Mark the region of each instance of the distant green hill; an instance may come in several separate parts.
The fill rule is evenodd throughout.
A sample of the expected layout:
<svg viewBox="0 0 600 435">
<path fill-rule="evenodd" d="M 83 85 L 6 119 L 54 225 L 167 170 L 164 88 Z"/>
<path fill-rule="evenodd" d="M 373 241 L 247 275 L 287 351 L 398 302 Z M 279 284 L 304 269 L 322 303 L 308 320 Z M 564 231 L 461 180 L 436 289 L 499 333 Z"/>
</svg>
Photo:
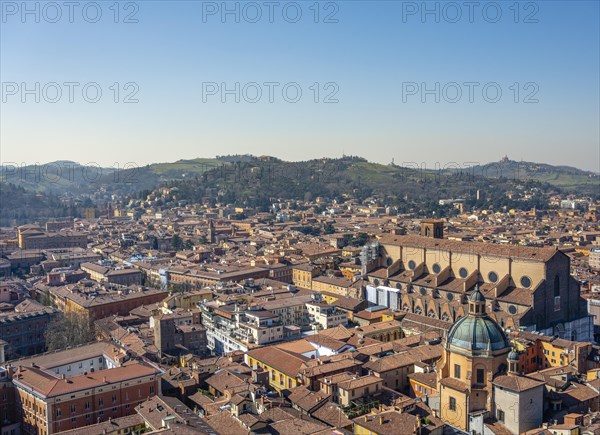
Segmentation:
<svg viewBox="0 0 600 435">
<path fill-rule="evenodd" d="M 545 205 L 544 195 L 554 192 L 571 192 L 600 198 L 600 179 L 598 175 L 570 167 L 507 160 L 469 168 L 433 170 L 378 164 L 359 157 L 329 158 L 297 162 L 288 162 L 266 156 L 241 155 L 181 160 L 170 163 L 156 163 L 139 167 L 133 164 L 118 168 L 102 168 L 92 165 L 83 166 L 69 161 L 58 161 L 39 166 L 16 168 L 6 165 L 0 166 L 1 198 L 2 216 L 7 219 L 19 217 L 21 222 L 27 213 L 36 216 L 43 216 L 45 207 L 49 217 L 74 215 L 74 207 L 87 206 L 83 201 L 112 201 L 112 196 L 139 198 L 164 185 L 178 188 L 177 200 L 200 201 L 210 198 L 228 203 L 266 207 L 276 198 L 309 200 L 319 196 L 342 201 L 353 198 L 361 201 L 371 197 L 379 198 L 386 204 L 400 205 L 402 210 L 426 215 L 448 211 L 437 203 L 442 199 L 462 199 L 467 207 L 505 207 L 525 208 Z M 521 192 L 528 187 L 533 193 L 520 198 L 518 194 L 509 199 L 507 193 Z M 481 197 L 477 201 L 477 190 Z"/>
<path fill-rule="evenodd" d="M 258 207 L 266 209 L 276 198 L 310 200 L 319 197 L 341 201 L 356 199 L 360 201 L 371 198 L 379 200 L 384 204 L 399 206 L 401 211 L 425 215 L 445 213 L 455 213 L 451 206 L 440 206 L 439 201 L 443 199 L 461 200 L 468 207 L 504 207 L 526 209 L 546 206 L 545 194 L 557 191 L 556 187 L 544 182 L 514 180 L 503 177 L 485 177 L 481 175 L 474 175 L 472 171 L 442 171 L 426 170 L 374 163 L 358 157 L 346 157 L 339 159 L 319 159 L 300 162 L 287 162 L 267 157 L 234 163 L 207 171 L 195 179 L 171 181 L 168 186 L 177 188 L 171 199 L 199 202 L 211 197 L 221 202 Z M 528 194 L 518 195 L 526 190 Z M 477 190 L 480 194 L 477 200 Z"/>
<path fill-rule="evenodd" d="M 468 169 L 475 175 L 493 178 L 498 178 L 502 177 L 514 180 L 534 180 L 549 184 L 567 191 L 571 191 L 579 193 L 588 193 L 592 195 L 600 193 L 600 175 L 590 172 L 567 166 L 555 166 L 547 164 L 521 161 L 521 162 L 510 160 L 505 158 L 500 161 L 481 165 L 474 166 Z"/>
<path fill-rule="evenodd" d="M 171 163 L 157 163 L 139 167 L 136 163 L 125 163 L 117 167 L 101 167 L 95 164 L 87 164 L 83 165 L 70 161 L 57 161 L 39 165 L 31 165 L 17 168 L 10 165 L 0 165 L 0 181 L 10 183 L 24 188 L 30 191 L 57 194 L 71 193 L 75 195 L 82 194 L 94 194 L 101 186 L 109 193 L 119 195 L 149 189 L 154 189 L 163 183 L 173 179 L 180 180 L 194 177 L 221 164 L 220 160 L 200 158 L 189 160 L 181 160 Z"/>
</svg>

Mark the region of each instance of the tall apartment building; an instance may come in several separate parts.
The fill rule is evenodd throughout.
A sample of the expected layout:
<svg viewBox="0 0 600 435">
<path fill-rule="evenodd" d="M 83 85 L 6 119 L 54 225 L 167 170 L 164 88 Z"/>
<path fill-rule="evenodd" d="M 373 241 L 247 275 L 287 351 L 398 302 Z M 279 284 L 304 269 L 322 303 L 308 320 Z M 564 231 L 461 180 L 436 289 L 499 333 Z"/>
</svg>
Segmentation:
<svg viewBox="0 0 600 435">
<path fill-rule="evenodd" d="M 213 354 L 220 355 L 237 350 L 246 351 L 254 347 L 295 337 L 299 337 L 302 330 L 311 327 L 305 303 L 311 299 L 311 295 L 301 295 L 301 296 L 282 298 L 242 307 L 235 304 L 221 305 L 214 301 L 202 303 L 202 322 L 206 329 L 208 347 Z"/>
<path fill-rule="evenodd" d="M 26 434 L 47 435 L 133 414 L 136 406 L 150 397 L 159 393 L 161 369 L 145 360 L 139 359 L 132 359 L 125 349 L 107 342 L 99 342 L 61 351 L 44 354 L 13 362 L 8 368 L 9 375 L 16 390 L 16 399 L 13 403 L 22 426 L 22 433 Z"/>
</svg>

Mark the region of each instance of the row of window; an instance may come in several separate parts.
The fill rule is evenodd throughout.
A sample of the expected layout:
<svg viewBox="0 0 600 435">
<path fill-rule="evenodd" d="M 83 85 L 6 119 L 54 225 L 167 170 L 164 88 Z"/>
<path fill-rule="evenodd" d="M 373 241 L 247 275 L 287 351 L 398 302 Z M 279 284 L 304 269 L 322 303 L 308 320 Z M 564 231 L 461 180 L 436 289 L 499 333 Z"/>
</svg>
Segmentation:
<svg viewBox="0 0 600 435">
<path fill-rule="evenodd" d="M 532 281 L 530 277 L 524 275 L 520 279 L 520 283 L 523 288 L 530 288 L 532 284 Z M 498 272 L 490 271 L 487 276 L 489 282 L 493 283 L 497 283 L 499 279 Z M 460 278 L 465 279 L 469 276 L 469 272 L 467 268 L 462 267 L 458 269 L 458 274 Z M 442 268 L 439 263 L 432 264 L 432 269 L 433 273 L 438 274 L 441 272 Z M 409 260 L 407 265 L 410 270 L 413 270 L 418 266 L 414 260 Z M 378 286 L 378 281 L 374 283 Z"/>
<path fill-rule="evenodd" d="M 476 383 L 479 384 L 484 384 L 485 382 L 485 370 L 481 368 L 477 368 L 476 371 Z M 454 377 L 457 379 L 461 379 L 461 367 L 459 364 L 455 364 L 454 367 Z M 470 373 L 469 371 L 467 378 L 470 378 Z"/>
</svg>

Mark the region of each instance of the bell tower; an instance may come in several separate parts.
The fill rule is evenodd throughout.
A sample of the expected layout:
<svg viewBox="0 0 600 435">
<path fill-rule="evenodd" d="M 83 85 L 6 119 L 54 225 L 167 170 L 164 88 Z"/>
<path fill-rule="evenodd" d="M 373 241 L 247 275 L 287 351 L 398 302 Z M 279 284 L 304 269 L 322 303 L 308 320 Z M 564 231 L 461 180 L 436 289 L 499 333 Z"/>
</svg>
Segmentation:
<svg viewBox="0 0 600 435">
<path fill-rule="evenodd" d="M 429 237 L 431 238 L 442 239 L 444 235 L 444 221 L 440 219 L 425 219 L 421 221 L 421 236 Z"/>
</svg>

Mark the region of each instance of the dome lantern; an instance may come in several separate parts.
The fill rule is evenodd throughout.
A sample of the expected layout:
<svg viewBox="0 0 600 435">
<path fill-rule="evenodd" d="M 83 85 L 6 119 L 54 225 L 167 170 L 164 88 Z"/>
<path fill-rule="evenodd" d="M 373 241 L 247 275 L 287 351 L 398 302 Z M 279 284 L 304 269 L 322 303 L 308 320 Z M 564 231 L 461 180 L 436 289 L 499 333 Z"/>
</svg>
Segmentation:
<svg viewBox="0 0 600 435">
<path fill-rule="evenodd" d="M 480 316 L 485 315 L 486 311 L 486 299 L 480 291 L 478 285 L 476 285 L 474 291 L 469 298 L 468 302 L 469 308 L 469 315 Z"/>
<path fill-rule="evenodd" d="M 519 355 L 514 348 L 508 355 L 507 359 L 509 368 L 508 373 L 511 374 L 516 374 L 518 371 Z"/>
</svg>

